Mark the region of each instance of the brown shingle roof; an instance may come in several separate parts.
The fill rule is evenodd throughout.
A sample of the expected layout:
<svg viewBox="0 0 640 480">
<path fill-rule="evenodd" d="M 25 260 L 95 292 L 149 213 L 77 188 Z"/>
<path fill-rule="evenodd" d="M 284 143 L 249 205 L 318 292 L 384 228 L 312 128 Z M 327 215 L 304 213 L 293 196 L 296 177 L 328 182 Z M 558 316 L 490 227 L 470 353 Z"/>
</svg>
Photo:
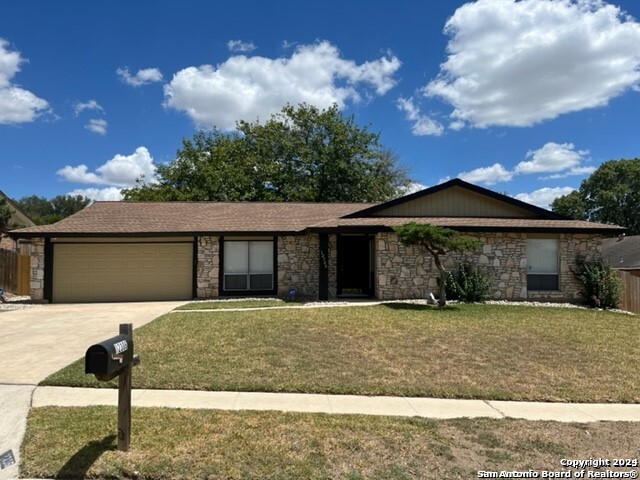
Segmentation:
<svg viewBox="0 0 640 480">
<path fill-rule="evenodd" d="M 97 202 L 75 214 L 54 224 L 32 227 L 12 232 L 16 236 L 60 235 L 101 234 L 175 234 L 249 232 L 300 232 L 310 225 L 345 215 L 372 205 L 360 203 L 269 203 L 253 202 L 249 203 L 205 202 Z"/>
<path fill-rule="evenodd" d="M 83 210 L 55 224 L 31 227 L 10 232 L 12 237 L 62 236 L 175 235 L 253 233 L 261 234 L 280 233 L 298 233 L 306 230 L 323 231 L 357 229 L 384 230 L 410 222 L 426 223 L 469 231 L 553 231 L 611 233 L 620 233 L 623 229 L 617 226 L 574 220 L 515 218 L 433 217 L 361 217 L 341 218 L 374 205 L 361 203 L 273 203 L 251 202 L 247 203 L 209 202 L 97 202 Z"/>
</svg>

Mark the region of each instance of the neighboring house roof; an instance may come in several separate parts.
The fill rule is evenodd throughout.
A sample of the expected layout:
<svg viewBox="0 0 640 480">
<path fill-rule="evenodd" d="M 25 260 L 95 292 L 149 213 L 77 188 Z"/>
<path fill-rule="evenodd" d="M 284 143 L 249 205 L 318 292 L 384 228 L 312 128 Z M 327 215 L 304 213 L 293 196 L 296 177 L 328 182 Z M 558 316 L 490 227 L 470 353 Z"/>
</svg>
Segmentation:
<svg viewBox="0 0 640 480">
<path fill-rule="evenodd" d="M 604 239 L 602 243 L 602 257 L 604 261 L 614 268 L 623 269 L 640 269 L 640 235 L 636 236 L 620 236 L 620 237 Z"/>
<path fill-rule="evenodd" d="M 19 206 L 9 197 L 0 190 L 0 198 L 4 198 L 10 210 L 11 216 L 10 223 L 16 224 L 26 227 L 36 226 L 34 222 L 30 219 L 27 214 L 23 212 Z"/>
<path fill-rule="evenodd" d="M 55 224 L 33 227 L 11 232 L 14 237 L 153 235 L 244 234 L 248 233 L 263 234 L 342 231 L 387 230 L 408 222 L 429 223 L 469 231 L 520 231 L 621 233 L 622 227 L 568 219 L 552 212 L 468 183 L 456 178 L 443 184 L 388 202 L 377 204 L 352 203 L 176 202 L 98 202 Z"/>
</svg>

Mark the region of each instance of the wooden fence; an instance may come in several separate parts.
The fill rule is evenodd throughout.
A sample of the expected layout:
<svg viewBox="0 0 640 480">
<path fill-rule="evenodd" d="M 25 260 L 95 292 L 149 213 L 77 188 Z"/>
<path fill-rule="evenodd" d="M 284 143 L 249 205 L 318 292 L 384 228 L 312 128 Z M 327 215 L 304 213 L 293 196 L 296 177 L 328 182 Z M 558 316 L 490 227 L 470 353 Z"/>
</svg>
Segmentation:
<svg viewBox="0 0 640 480">
<path fill-rule="evenodd" d="M 12 250 L 0 249 L 0 287 L 7 292 L 13 293 L 17 295 L 29 295 L 30 291 L 30 256 L 24 255 Z"/>
<path fill-rule="evenodd" d="M 636 272 L 635 274 L 627 271 L 618 270 L 618 273 L 623 282 L 623 293 L 622 293 L 619 307 L 624 310 L 640 314 L 640 275 Z"/>
</svg>

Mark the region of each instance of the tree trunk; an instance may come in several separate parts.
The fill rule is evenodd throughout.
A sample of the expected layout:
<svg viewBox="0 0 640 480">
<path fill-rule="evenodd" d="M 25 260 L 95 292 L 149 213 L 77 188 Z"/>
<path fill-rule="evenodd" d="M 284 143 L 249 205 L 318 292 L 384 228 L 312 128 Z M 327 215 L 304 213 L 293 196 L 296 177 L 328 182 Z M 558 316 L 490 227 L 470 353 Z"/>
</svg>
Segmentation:
<svg viewBox="0 0 640 480">
<path fill-rule="evenodd" d="M 444 267 L 441 262 L 439 258 L 438 254 L 432 252 L 434 258 L 434 262 L 436 266 L 440 273 L 440 288 L 438 302 L 438 306 L 442 307 L 446 306 L 446 283 L 448 272 Z"/>
</svg>

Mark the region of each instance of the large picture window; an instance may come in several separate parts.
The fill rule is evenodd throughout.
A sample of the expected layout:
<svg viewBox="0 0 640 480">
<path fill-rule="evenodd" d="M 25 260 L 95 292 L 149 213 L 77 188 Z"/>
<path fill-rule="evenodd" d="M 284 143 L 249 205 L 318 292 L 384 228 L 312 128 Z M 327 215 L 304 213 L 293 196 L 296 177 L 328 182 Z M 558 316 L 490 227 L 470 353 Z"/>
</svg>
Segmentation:
<svg viewBox="0 0 640 480">
<path fill-rule="evenodd" d="M 529 238 L 527 241 L 527 286 L 528 290 L 559 290 L 558 271 L 558 240 L 546 238 Z"/>
<path fill-rule="evenodd" d="M 223 290 L 228 291 L 270 291 L 274 289 L 274 243 L 271 239 L 267 241 L 259 240 L 224 240 L 223 271 Z"/>
</svg>

